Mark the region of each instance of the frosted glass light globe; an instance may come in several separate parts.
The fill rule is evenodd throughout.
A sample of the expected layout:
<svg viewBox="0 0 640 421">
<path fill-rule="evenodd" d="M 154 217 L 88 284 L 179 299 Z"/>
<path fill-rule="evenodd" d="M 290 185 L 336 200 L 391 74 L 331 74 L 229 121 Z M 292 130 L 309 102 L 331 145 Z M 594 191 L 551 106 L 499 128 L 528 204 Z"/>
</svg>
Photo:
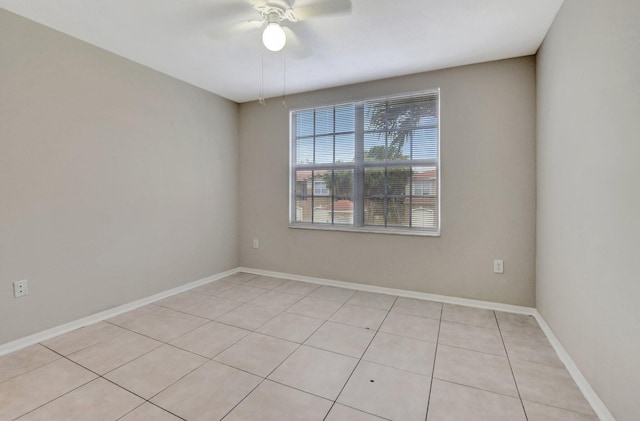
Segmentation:
<svg viewBox="0 0 640 421">
<path fill-rule="evenodd" d="M 285 46 L 286 42 L 286 35 L 283 29 L 278 23 L 273 22 L 268 24 L 263 33 L 262 39 L 265 46 L 268 50 L 276 52 L 279 51 Z"/>
</svg>

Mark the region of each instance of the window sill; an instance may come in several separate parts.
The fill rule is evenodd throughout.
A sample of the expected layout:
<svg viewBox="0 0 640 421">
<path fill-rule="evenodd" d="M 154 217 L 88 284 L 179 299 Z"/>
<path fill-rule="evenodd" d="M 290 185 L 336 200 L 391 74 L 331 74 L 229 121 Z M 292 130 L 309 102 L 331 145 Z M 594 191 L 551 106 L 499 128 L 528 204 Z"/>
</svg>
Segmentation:
<svg viewBox="0 0 640 421">
<path fill-rule="evenodd" d="M 325 226 L 321 225 L 301 224 L 289 224 L 289 228 L 298 229 L 329 231 L 351 232 L 360 233 L 376 234 L 399 235 L 411 236 L 434 237 L 440 237 L 440 232 L 403 229 L 380 228 L 368 227 L 353 227 L 330 225 Z"/>
</svg>

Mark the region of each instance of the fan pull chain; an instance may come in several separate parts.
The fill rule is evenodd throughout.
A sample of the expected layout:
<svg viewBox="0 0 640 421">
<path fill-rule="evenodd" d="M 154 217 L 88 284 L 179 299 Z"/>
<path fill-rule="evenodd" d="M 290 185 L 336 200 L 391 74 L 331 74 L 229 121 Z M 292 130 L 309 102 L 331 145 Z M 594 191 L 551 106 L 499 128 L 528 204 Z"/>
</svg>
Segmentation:
<svg viewBox="0 0 640 421">
<path fill-rule="evenodd" d="M 282 102 L 282 108 L 286 108 L 285 94 L 286 90 L 286 53 L 283 53 L 283 83 Z"/>
<path fill-rule="evenodd" d="M 264 95 L 264 51 L 261 51 L 261 87 L 259 96 L 258 101 L 260 105 L 264 106 L 266 105 Z"/>
</svg>

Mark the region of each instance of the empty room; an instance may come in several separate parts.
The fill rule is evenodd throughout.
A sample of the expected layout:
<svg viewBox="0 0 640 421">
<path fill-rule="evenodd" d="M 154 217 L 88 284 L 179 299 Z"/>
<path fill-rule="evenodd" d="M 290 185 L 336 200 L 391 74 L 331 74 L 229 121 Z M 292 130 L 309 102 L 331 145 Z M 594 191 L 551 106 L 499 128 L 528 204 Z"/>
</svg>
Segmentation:
<svg viewBox="0 0 640 421">
<path fill-rule="evenodd" d="M 608 421 L 640 420 L 640 164 L 640 2 L 636 0 L 403 0 L 196 0 L 190 1 L 0 0 L 0 420 L 191 420 Z"/>
</svg>

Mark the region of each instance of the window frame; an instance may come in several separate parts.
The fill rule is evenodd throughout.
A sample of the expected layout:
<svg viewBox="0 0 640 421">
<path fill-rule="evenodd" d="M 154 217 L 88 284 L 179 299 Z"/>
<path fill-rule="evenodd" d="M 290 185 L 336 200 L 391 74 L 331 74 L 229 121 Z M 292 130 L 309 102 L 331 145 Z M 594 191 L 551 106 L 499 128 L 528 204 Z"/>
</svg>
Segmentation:
<svg viewBox="0 0 640 421">
<path fill-rule="evenodd" d="M 361 99 L 352 101 L 291 109 L 289 115 L 290 122 L 289 127 L 289 228 L 302 229 L 338 231 L 436 237 L 441 236 L 442 217 L 441 212 L 441 189 L 442 171 L 441 148 L 441 99 L 440 88 L 435 88 L 399 94 Z M 362 119 L 362 114 L 358 112 L 358 108 L 363 109 L 366 102 L 394 100 L 400 98 L 421 95 L 435 95 L 437 99 L 436 109 L 437 125 L 437 134 L 436 138 L 437 150 L 436 158 L 417 160 L 371 161 L 365 160 L 364 135 L 364 123 Z M 434 167 L 437 175 L 436 182 L 436 203 L 437 221 L 435 229 L 422 229 L 415 227 L 387 226 L 364 225 L 364 214 L 363 210 L 364 200 L 364 181 L 362 177 L 366 168 L 385 167 L 383 168 L 404 167 L 411 167 L 430 166 Z M 296 126 L 295 117 L 296 113 L 327 108 L 335 108 L 355 105 L 355 125 L 354 130 L 355 140 L 354 161 L 347 163 L 335 163 L 327 164 L 323 163 L 305 164 L 301 167 L 297 162 L 296 149 Z M 341 169 L 353 169 L 353 225 L 326 223 L 319 223 L 296 221 L 296 212 L 298 208 L 296 201 L 296 170 L 308 170 L 312 171 L 325 170 L 329 168 L 334 170 Z M 409 185 L 409 193 L 413 196 L 413 186 Z M 318 197 L 332 197 L 333 192 L 329 192 L 327 196 Z M 358 170 L 363 171 L 359 176 Z"/>
</svg>

